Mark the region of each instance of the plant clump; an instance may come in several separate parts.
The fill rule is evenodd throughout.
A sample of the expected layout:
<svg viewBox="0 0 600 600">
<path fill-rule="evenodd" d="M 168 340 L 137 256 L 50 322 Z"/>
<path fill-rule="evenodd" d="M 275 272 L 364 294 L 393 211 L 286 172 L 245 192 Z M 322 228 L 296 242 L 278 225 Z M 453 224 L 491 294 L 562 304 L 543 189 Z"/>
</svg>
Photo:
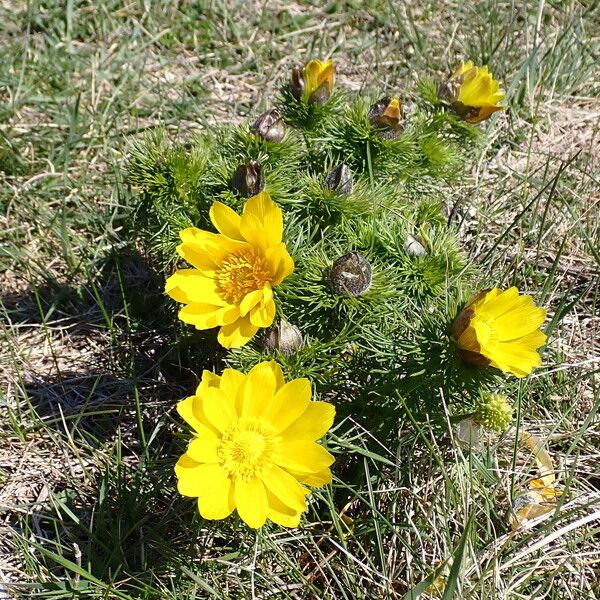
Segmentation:
<svg viewBox="0 0 600 600">
<path fill-rule="evenodd" d="M 192 357 L 191 367 L 198 370 L 221 362 L 221 383 L 209 386 L 205 375 L 194 399 L 185 401 L 185 420 L 195 429 L 189 449 L 177 468 L 183 493 L 199 498 L 200 513 L 207 518 L 223 518 L 235 509 L 252 528 L 262 525 L 267 518 L 283 525 L 298 525 L 309 488 L 330 482 L 328 454 L 318 440 L 330 428 L 333 408 L 323 422 L 305 413 L 310 397 L 284 393 L 290 423 L 300 418 L 292 433 L 277 423 L 277 389 L 289 389 L 277 377 L 310 382 L 313 395 L 334 405 L 338 421 L 366 419 L 371 433 L 386 441 L 396 435 L 395 425 L 408 405 L 413 417 L 446 423 L 445 407 L 454 414 L 475 414 L 483 426 L 500 430 L 509 424 L 513 411 L 500 394 L 507 374 L 524 377 L 541 362 L 538 349 L 547 339 L 540 329 L 546 313 L 515 287 L 502 291 L 490 274 L 480 273 L 467 257 L 447 215 L 449 191 L 464 179 L 485 135 L 477 124 L 505 107 L 499 104 L 503 94 L 487 69 L 464 63 L 439 90 L 422 83 L 416 92 L 401 90 L 392 95 L 352 95 L 336 88 L 334 63 L 311 60 L 303 67 L 296 67 L 274 106 L 243 126 L 222 125 L 205 131 L 185 145 L 172 145 L 160 131 L 131 148 L 130 179 L 140 192 L 136 217 L 141 239 L 156 269 L 166 276 L 166 303 L 178 304 L 182 325 L 174 342 L 196 336 L 200 350 Z M 278 454 L 281 444 L 297 444 L 304 434 L 312 446 L 305 457 L 296 445 L 297 462 Z M 210 470 L 215 494 L 199 485 L 194 477 Z"/>
</svg>

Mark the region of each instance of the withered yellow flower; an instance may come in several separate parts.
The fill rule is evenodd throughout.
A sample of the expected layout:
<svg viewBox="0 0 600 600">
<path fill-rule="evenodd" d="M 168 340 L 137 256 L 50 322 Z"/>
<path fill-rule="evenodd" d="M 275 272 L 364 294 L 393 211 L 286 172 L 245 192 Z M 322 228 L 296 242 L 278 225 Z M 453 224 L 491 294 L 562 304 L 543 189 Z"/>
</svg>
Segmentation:
<svg viewBox="0 0 600 600">
<path fill-rule="evenodd" d="M 177 253 L 195 268 L 178 270 L 166 281 L 165 290 L 169 296 L 186 305 L 179 311 L 179 318 L 201 330 L 219 327 L 218 342 L 227 349 L 244 346 L 260 328 L 271 326 L 275 316 L 275 306 L 272 287 L 282 282 L 294 269 L 294 263 L 282 241 L 283 223 L 282 211 L 265 191 L 247 200 L 241 216 L 220 202 L 214 202 L 210 210 L 210 218 L 219 233 L 214 233 L 191 227 L 180 232 L 181 243 L 177 248 Z"/>
<path fill-rule="evenodd" d="M 333 90 L 335 75 L 335 68 L 332 60 L 324 62 L 319 60 L 314 59 L 307 62 L 302 69 L 296 67 L 292 71 L 291 91 L 295 98 L 304 102 L 316 104 L 324 104 L 330 97 Z"/>
<path fill-rule="evenodd" d="M 459 116 L 470 123 L 477 123 L 488 118 L 496 111 L 505 110 L 506 106 L 500 104 L 504 97 L 504 92 L 500 89 L 499 82 L 494 79 L 487 66 L 477 67 L 469 59 L 466 63 L 462 62 L 446 83 L 440 89 L 440 98 L 448 102 Z"/>
<path fill-rule="evenodd" d="M 268 519 L 285 527 L 298 527 L 301 515 L 307 509 L 306 498 L 309 491 L 305 486 L 321 487 L 331 482 L 330 466 L 335 459 L 318 441 L 331 427 L 335 413 L 334 406 L 326 402 L 312 401 L 310 380 L 303 378 L 285 382 L 278 363 L 271 361 L 257 364 L 247 375 L 233 369 L 225 369 L 221 377 L 205 370 L 195 395 L 187 398 L 177 405 L 178 412 L 194 431 L 194 437 L 175 468 L 181 495 L 197 498 L 200 515 L 207 519 L 224 519 L 236 509 L 241 519 L 253 528 L 260 528 Z"/>
<path fill-rule="evenodd" d="M 546 310 L 535 306 L 530 296 L 520 295 L 516 286 L 504 291 L 496 288 L 478 293 L 457 318 L 453 325 L 454 335 L 466 361 L 478 364 L 487 364 L 520 377 L 524 377 L 531 372 L 534 367 L 541 364 L 541 358 L 536 350 L 546 343 L 546 335 L 539 330 L 546 317 Z"/>
<path fill-rule="evenodd" d="M 562 495 L 562 491 L 557 484 L 553 460 L 543 440 L 522 430 L 518 435 L 519 441 L 527 447 L 531 452 L 539 471 L 540 477 L 529 481 L 528 489 L 520 493 L 514 498 L 512 508 L 509 515 L 509 521 L 514 531 L 522 526 L 526 526 L 528 521 L 538 518 L 555 510 L 558 498 Z"/>
</svg>

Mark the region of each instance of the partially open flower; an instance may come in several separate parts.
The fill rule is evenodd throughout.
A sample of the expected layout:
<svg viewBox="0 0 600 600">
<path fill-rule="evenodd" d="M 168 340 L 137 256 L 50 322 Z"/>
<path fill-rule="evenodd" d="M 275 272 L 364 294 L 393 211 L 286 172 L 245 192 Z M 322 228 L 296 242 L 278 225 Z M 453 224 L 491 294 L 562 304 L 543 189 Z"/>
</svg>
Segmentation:
<svg viewBox="0 0 600 600">
<path fill-rule="evenodd" d="M 502 432 L 512 423 L 513 407 L 506 396 L 498 394 L 484 394 L 477 400 L 475 412 L 473 416 L 474 421 L 491 430 Z"/>
<path fill-rule="evenodd" d="M 363 255 L 358 252 L 349 252 L 336 260 L 332 266 L 328 276 L 329 282 L 334 292 L 338 295 L 352 297 L 357 296 L 368 290 L 371 284 L 372 276 L 372 270 L 370 264 Z"/>
<path fill-rule="evenodd" d="M 296 326 L 291 324 L 283 318 L 276 325 L 272 325 L 265 333 L 264 344 L 265 348 L 271 351 L 277 350 L 286 356 L 291 356 L 303 347 L 304 341 L 300 329 Z"/>
<path fill-rule="evenodd" d="M 378 131 L 379 136 L 384 139 L 395 139 L 401 135 L 405 128 L 405 120 L 401 104 L 399 99 L 395 97 L 385 96 L 372 105 L 368 113 L 369 121 Z"/>
<path fill-rule="evenodd" d="M 232 176 L 231 185 L 234 190 L 238 192 L 244 197 L 248 198 L 258 195 L 265 187 L 266 183 L 262 165 L 257 161 L 251 159 L 248 163 L 239 165 Z"/>
<path fill-rule="evenodd" d="M 351 194 L 353 190 L 353 177 L 352 172 L 348 166 L 342 163 L 336 167 L 326 175 L 324 184 L 328 189 L 347 195 Z"/>
<path fill-rule="evenodd" d="M 292 77 L 290 87 L 293 96 L 298 100 L 312 104 L 325 104 L 329 99 L 333 90 L 335 74 L 335 68 L 331 60 L 324 62 L 314 59 L 307 62 L 303 68 L 295 67 L 292 71 Z"/>
<path fill-rule="evenodd" d="M 531 296 L 520 296 L 517 288 L 513 287 L 505 291 L 496 288 L 478 293 L 456 319 L 453 325 L 454 335 L 466 361 L 476 364 L 487 364 L 520 377 L 528 375 L 534 367 L 541 365 L 541 358 L 536 350 L 546 343 L 546 335 L 539 330 L 546 317 L 545 309 L 534 306 Z"/>
<path fill-rule="evenodd" d="M 303 378 L 285 382 L 280 366 L 272 361 L 258 364 L 246 374 L 233 369 L 225 369 L 221 376 L 205 370 L 195 394 L 177 404 L 177 411 L 193 430 L 193 439 L 175 466 L 179 494 L 197 499 L 198 509 L 203 518 L 213 520 L 227 518 L 235 509 L 243 521 L 252 528 L 260 528 L 268 519 L 284 527 L 297 527 L 303 512 L 307 510 L 306 496 L 310 493 L 306 486 L 321 487 L 331 482 L 330 467 L 335 458 L 317 441 L 331 428 L 335 413 L 334 405 L 325 402 L 313 401 L 310 380 Z"/>
<path fill-rule="evenodd" d="M 277 109 L 273 108 L 259 116 L 250 128 L 254 133 L 266 141 L 271 142 L 278 143 L 282 141 L 285 135 L 285 124 L 280 113 Z"/>
<path fill-rule="evenodd" d="M 451 105 L 453 109 L 461 118 L 470 123 L 477 123 L 488 118 L 496 111 L 505 110 L 506 106 L 499 104 L 504 98 L 504 92 L 500 89 L 498 81 L 494 80 L 487 66 L 477 67 L 469 59 L 466 63 L 462 62 L 447 82 L 440 86 L 438 93 L 441 100 Z"/>
<path fill-rule="evenodd" d="M 276 314 L 272 288 L 282 282 L 294 269 L 294 263 L 282 241 L 283 225 L 282 211 L 264 191 L 247 201 L 241 216 L 220 202 L 214 202 L 210 210 L 210 218 L 219 233 L 214 233 L 191 227 L 179 232 L 182 242 L 177 248 L 178 254 L 195 268 L 178 270 L 166 281 L 165 290 L 170 297 L 186 305 L 179 311 L 179 318 L 201 330 L 219 327 L 218 341 L 224 348 L 237 348 L 246 344 L 261 327 L 270 327 Z"/>
</svg>

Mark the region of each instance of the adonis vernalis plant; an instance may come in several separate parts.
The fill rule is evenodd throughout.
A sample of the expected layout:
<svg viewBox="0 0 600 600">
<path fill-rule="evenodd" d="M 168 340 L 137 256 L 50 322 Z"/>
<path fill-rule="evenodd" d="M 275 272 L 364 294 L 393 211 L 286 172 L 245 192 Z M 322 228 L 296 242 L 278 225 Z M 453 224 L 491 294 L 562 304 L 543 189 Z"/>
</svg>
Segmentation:
<svg viewBox="0 0 600 600">
<path fill-rule="evenodd" d="M 306 508 L 307 487 L 330 483 L 333 458 L 317 441 L 331 425 L 334 405 L 339 417 L 337 440 L 349 434 L 351 422 L 363 425 L 374 439 L 393 444 L 398 423 L 409 405 L 412 419 L 422 418 L 446 427 L 446 409 L 458 415 L 477 414 L 488 427 L 500 429 L 509 425 L 513 411 L 502 395 L 508 374 L 523 378 L 542 362 L 538 350 L 547 341 L 540 329 L 547 313 L 514 288 L 503 291 L 466 258 L 452 218 L 452 184 L 461 184 L 485 134 L 478 124 L 502 109 L 503 93 L 487 68 L 464 62 L 440 88 L 420 84 L 420 95 L 404 88 L 353 95 L 334 87 L 334 62 L 313 60 L 294 70 L 275 103 L 243 126 L 220 125 L 201 133 L 186 145 L 170 145 L 162 131 L 133 147 L 129 176 L 141 192 L 137 220 L 150 260 L 166 276 L 166 294 L 183 305 L 178 316 L 186 325 L 172 343 L 185 345 L 193 370 L 222 363 L 222 377 L 205 371 L 196 395 L 180 403 L 179 409 L 195 436 L 176 468 L 181 494 L 197 497 L 201 516 L 220 520 L 235 511 L 253 528 L 268 520 L 287 526 L 297 526 Z M 173 270 L 177 254 L 192 267 Z M 469 301 L 475 290 L 492 288 Z M 217 337 L 202 330 L 220 328 Z M 329 403 L 311 401 L 311 393 Z M 202 331 L 190 335 L 188 324 Z"/>
</svg>

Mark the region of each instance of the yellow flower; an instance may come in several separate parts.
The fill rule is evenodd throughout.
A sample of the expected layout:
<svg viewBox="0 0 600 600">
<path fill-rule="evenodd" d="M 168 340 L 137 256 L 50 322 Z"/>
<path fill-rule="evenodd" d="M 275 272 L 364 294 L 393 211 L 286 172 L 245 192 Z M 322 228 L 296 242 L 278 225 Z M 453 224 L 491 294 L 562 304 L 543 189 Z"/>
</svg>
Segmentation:
<svg viewBox="0 0 600 600">
<path fill-rule="evenodd" d="M 546 317 L 545 309 L 534 306 L 531 296 L 519 296 L 518 288 L 512 287 L 504 292 L 497 288 L 481 292 L 476 296 L 456 319 L 453 326 L 455 338 L 463 352 L 464 360 L 478 364 L 488 364 L 503 371 L 512 373 L 518 377 L 522 377 L 530 373 L 533 368 L 541 364 L 541 359 L 536 350 L 546 342 L 546 336 L 539 329 Z"/>
<path fill-rule="evenodd" d="M 499 104 L 505 97 L 499 86 L 499 82 L 494 79 L 487 66 L 477 67 L 469 60 L 458 67 L 449 80 L 440 90 L 440 97 L 450 103 L 458 115 L 468 122 L 477 123 L 490 117 L 494 112 L 506 109 L 506 106 Z"/>
<path fill-rule="evenodd" d="M 193 429 L 194 437 L 175 467 L 179 491 L 183 496 L 197 497 L 200 514 L 206 519 L 224 519 L 236 509 L 240 517 L 252 528 L 261 527 L 268 519 L 285 527 L 296 527 L 307 506 L 305 497 L 310 491 L 302 484 L 320 487 L 331 482 L 330 467 L 335 458 L 317 442 L 332 426 L 335 410 L 332 404 L 311 400 L 311 383 L 302 377 L 285 383 L 278 363 L 271 361 L 258 364 L 246 375 L 234 369 L 225 369 L 221 377 L 205 370 L 195 395 L 180 402 L 177 407 L 179 414 Z"/>
<path fill-rule="evenodd" d="M 294 269 L 294 264 L 282 240 L 283 223 L 282 212 L 265 191 L 247 200 L 241 216 L 220 202 L 214 202 L 210 210 L 210 218 L 219 233 L 214 233 L 191 227 L 180 232 L 181 243 L 177 248 L 178 253 L 195 268 L 177 270 L 166 282 L 165 291 L 170 297 L 186 305 L 179 311 L 179 318 L 201 330 L 219 327 L 218 342 L 226 348 L 236 348 L 245 345 L 261 327 L 267 327 L 272 324 L 275 314 L 272 286 L 280 284 Z"/>
<path fill-rule="evenodd" d="M 371 124 L 378 129 L 379 136 L 385 139 L 395 139 L 403 133 L 405 126 L 405 120 L 403 108 L 398 97 L 385 96 L 371 106 L 368 115 Z"/>
<path fill-rule="evenodd" d="M 307 62 L 303 69 L 295 68 L 292 71 L 292 81 L 291 86 L 292 94 L 299 100 L 310 103 L 323 104 L 329 99 L 333 90 L 335 74 L 335 68 L 331 60 L 324 62 L 314 59 Z"/>
</svg>

